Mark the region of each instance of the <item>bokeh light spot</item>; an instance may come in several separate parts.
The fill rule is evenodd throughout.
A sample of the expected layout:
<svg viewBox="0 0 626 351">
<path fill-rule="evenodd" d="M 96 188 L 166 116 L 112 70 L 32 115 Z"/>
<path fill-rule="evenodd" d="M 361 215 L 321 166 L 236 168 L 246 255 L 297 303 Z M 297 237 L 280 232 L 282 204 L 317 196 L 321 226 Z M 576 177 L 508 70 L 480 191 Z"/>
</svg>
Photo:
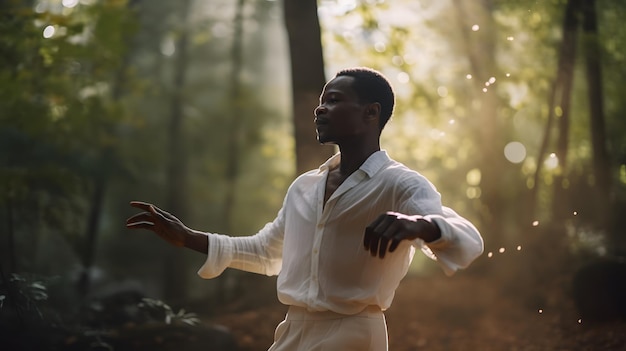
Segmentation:
<svg viewBox="0 0 626 351">
<path fill-rule="evenodd" d="M 79 4 L 79 0 L 63 0 L 62 3 L 63 6 L 67 8 L 72 8 Z"/>
<path fill-rule="evenodd" d="M 547 169 L 554 169 L 559 165 L 559 161 L 558 158 L 555 153 L 551 153 L 544 163 Z"/>
<path fill-rule="evenodd" d="M 525 146 L 521 143 L 516 141 L 514 141 L 507 144 L 504 149 L 504 153 L 505 157 L 509 162 L 517 164 L 523 162 L 526 157 L 526 150 Z"/>
<path fill-rule="evenodd" d="M 51 25 L 49 25 L 45 27 L 43 31 L 43 37 L 47 39 L 47 38 L 51 38 L 54 34 L 56 30 L 55 31 L 55 27 Z"/>
<path fill-rule="evenodd" d="M 475 168 L 471 170 L 466 174 L 466 180 L 469 185 L 473 186 L 477 186 L 480 184 L 481 180 L 481 173 L 480 169 L 476 168 Z"/>
</svg>

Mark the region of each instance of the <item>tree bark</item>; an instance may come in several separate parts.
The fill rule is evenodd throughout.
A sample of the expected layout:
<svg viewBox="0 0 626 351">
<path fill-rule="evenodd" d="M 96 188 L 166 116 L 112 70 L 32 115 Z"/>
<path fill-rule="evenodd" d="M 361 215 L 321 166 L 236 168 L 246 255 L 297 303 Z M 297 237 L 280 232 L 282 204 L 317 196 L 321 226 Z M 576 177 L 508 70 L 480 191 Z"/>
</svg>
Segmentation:
<svg viewBox="0 0 626 351">
<path fill-rule="evenodd" d="M 329 147 L 321 147 L 317 141 L 313 123 L 313 110 L 318 104 L 320 94 L 325 82 L 324 67 L 321 40 L 321 32 L 317 12 L 317 0 L 284 0 L 284 16 L 288 37 L 291 62 L 291 72 L 293 112 L 294 131 L 296 151 L 296 168 L 298 175 L 308 170 L 317 168 L 329 157 L 333 154 L 334 149 Z"/>
<path fill-rule="evenodd" d="M 166 207 L 184 222 L 187 218 L 187 209 L 186 205 L 187 197 L 187 151 L 185 147 L 185 140 L 183 130 L 184 115 L 183 110 L 184 99 L 183 94 L 186 81 L 186 72 L 188 64 L 188 54 L 189 32 L 187 26 L 191 4 L 191 0 L 183 0 L 180 5 L 181 13 L 181 26 L 176 45 L 177 58 L 175 62 L 170 109 L 168 137 L 169 146 L 167 152 L 169 158 L 167 172 L 167 190 Z M 181 298 L 186 290 L 187 283 L 184 256 L 180 250 L 170 249 L 165 251 L 165 256 L 162 261 L 164 265 L 163 269 L 164 279 L 163 293 L 166 300 L 175 301 Z"/>
<path fill-rule="evenodd" d="M 573 72 L 575 56 L 576 40 L 576 34 L 578 23 L 577 15 L 580 0 L 572 0 L 567 3 L 565 7 L 562 30 L 563 36 L 558 55 L 557 72 L 555 80 L 552 86 L 548 102 L 549 110 L 543 138 L 537 158 L 537 167 L 533 179 L 533 188 L 531 189 L 530 202 L 531 209 L 529 211 L 531 218 L 535 218 L 537 210 L 538 195 L 541 183 L 541 174 L 543 170 L 543 163 L 546 157 L 550 142 L 553 127 L 555 120 L 555 107 L 563 104 L 562 100 L 564 95 L 564 87 L 571 84 L 573 77 Z M 560 150 L 559 158 L 565 158 L 566 150 Z M 561 128 L 565 127 L 561 124 Z"/>
<path fill-rule="evenodd" d="M 561 114 L 558 120 L 558 136 L 555 153 L 559 162 L 558 172 L 555 176 L 553 187 L 552 214 L 554 223 L 561 223 L 573 211 L 566 184 L 568 169 L 568 163 L 567 154 L 569 142 L 571 99 L 576 58 L 577 34 L 579 21 L 578 16 L 580 12 L 580 0 L 571 0 L 566 6 L 563 22 L 563 40 L 561 46 L 557 79 L 554 84 L 553 99 L 550 103 L 550 112 L 554 120 L 555 109 L 560 106 Z M 545 148 L 542 156 L 545 156 Z"/>
<path fill-rule="evenodd" d="M 595 200 L 596 215 L 600 229 L 605 230 L 610 230 L 612 205 L 611 192 L 612 184 L 609 155 L 606 143 L 606 132 L 603 99 L 603 92 L 601 62 L 601 50 L 598 40 L 598 26 L 594 0 L 583 1 L 582 9 L 583 15 L 583 26 L 584 40 L 583 45 L 586 62 L 586 72 L 588 88 L 591 139 L 593 160 L 593 168 L 595 180 Z M 608 238 L 616 244 L 620 241 L 617 236 Z M 613 235 L 617 235 L 617 231 L 615 230 Z"/>
</svg>

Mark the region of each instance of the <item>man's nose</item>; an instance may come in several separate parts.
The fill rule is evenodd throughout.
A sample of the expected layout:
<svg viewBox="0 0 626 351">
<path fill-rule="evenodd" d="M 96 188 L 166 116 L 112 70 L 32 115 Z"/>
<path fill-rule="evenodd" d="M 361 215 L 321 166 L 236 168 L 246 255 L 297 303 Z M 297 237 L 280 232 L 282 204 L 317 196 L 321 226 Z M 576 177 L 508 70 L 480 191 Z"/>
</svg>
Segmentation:
<svg viewBox="0 0 626 351">
<path fill-rule="evenodd" d="M 326 112 L 326 108 L 322 105 L 318 105 L 314 110 L 314 115 L 317 116 Z"/>
</svg>

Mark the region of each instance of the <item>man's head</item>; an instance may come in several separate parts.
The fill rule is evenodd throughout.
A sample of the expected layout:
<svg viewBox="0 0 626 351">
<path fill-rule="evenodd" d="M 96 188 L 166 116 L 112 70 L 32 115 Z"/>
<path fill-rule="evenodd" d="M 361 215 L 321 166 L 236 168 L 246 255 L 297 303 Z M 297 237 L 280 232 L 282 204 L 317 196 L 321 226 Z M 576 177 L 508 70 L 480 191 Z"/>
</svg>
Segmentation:
<svg viewBox="0 0 626 351">
<path fill-rule="evenodd" d="M 362 103 L 380 103 L 380 114 L 379 125 L 381 132 L 393 113 L 395 99 L 393 90 L 387 79 L 379 71 L 364 67 L 357 67 L 355 68 L 350 68 L 339 71 L 334 77 L 346 76 L 353 77 L 352 87 Z"/>
</svg>

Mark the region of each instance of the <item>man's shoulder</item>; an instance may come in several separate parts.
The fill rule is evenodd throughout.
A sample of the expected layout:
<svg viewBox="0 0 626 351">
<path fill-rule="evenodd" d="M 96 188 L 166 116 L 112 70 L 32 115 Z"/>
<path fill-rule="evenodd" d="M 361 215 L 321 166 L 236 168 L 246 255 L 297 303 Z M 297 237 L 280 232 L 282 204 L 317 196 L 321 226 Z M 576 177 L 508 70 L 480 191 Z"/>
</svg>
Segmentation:
<svg viewBox="0 0 626 351">
<path fill-rule="evenodd" d="M 390 159 L 389 163 L 378 172 L 378 176 L 382 177 L 385 182 L 393 182 L 398 184 L 415 185 L 422 184 L 427 185 L 425 184 L 431 185 L 431 183 L 423 174 L 416 170 L 409 167 L 403 163 L 395 160 L 394 159 Z"/>
</svg>

